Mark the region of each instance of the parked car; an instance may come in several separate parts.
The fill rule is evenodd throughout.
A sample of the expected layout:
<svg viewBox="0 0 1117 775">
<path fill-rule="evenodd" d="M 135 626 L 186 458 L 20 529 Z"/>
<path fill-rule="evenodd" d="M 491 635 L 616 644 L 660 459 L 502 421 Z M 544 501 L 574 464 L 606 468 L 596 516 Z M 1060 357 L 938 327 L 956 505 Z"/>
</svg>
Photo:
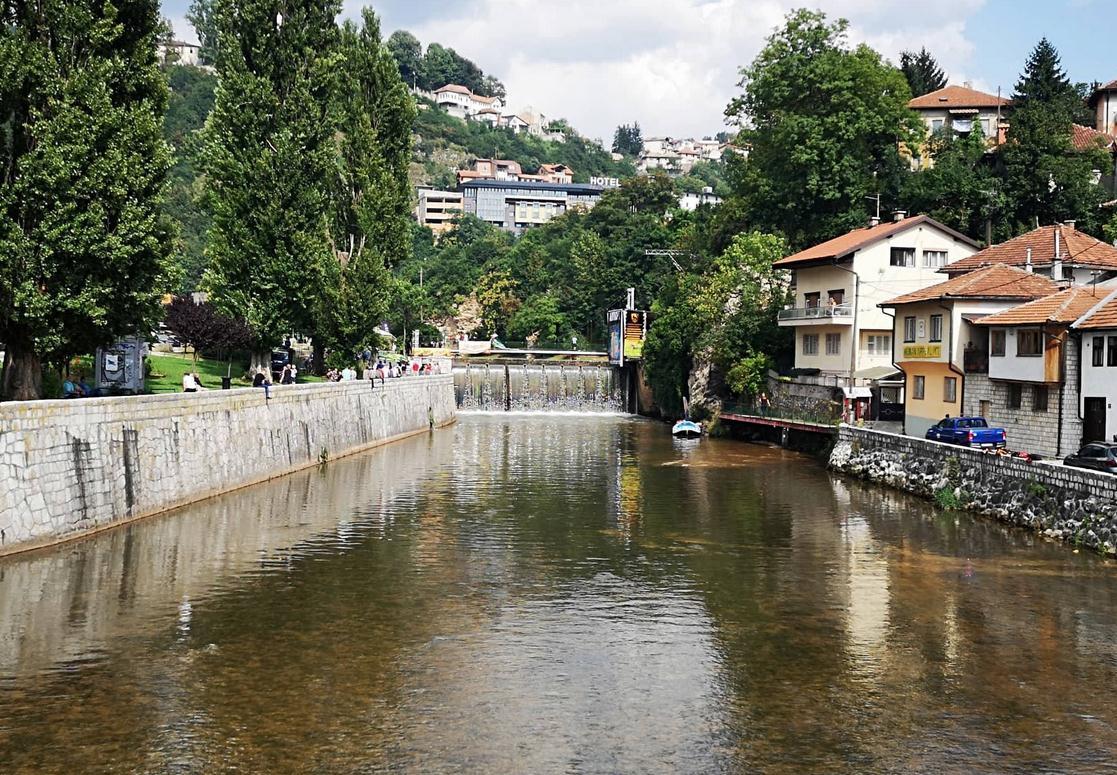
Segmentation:
<svg viewBox="0 0 1117 775">
<path fill-rule="evenodd" d="M 278 382 L 279 376 L 290 361 L 290 354 L 288 350 L 276 348 L 271 352 L 271 369 L 274 381 Z"/>
<path fill-rule="evenodd" d="M 956 417 L 945 418 L 937 424 L 928 429 L 925 438 L 969 447 L 990 448 L 1002 448 L 1006 446 L 1006 434 L 1004 428 L 990 428 L 985 419 L 980 417 Z"/>
<path fill-rule="evenodd" d="M 1107 442 L 1094 442 L 1084 446 L 1077 453 L 1064 457 L 1064 464 L 1068 466 L 1093 469 L 1117 474 L 1117 443 Z"/>
</svg>

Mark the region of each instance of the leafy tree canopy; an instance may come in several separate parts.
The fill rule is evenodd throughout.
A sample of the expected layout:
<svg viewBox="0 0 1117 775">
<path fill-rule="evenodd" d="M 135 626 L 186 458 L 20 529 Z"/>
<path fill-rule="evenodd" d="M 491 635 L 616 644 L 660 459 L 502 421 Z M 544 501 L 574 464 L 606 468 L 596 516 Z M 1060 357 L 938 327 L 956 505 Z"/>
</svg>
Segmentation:
<svg viewBox="0 0 1117 775">
<path fill-rule="evenodd" d="M 850 47 L 846 39 L 847 21 L 829 22 L 821 12 L 801 10 L 788 15 L 785 25 L 774 33 L 753 63 L 742 71 L 742 95 L 731 102 L 725 115 L 742 126 L 741 138 L 751 149 L 738 182 L 738 190 L 759 228 L 785 234 L 795 249 L 835 236 L 867 221 L 867 197 L 880 191 L 893 193 L 907 167 L 898 150 L 900 143 L 912 144 L 923 130 L 917 116 L 906 107 L 911 93 L 904 76 L 866 45 Z"/>
<path fill-rule="evenodd" d="M 641 128 L 638 122 L 618 126 L 615 132 L 612 147 L 612 152 L 636 157 L 643 149 L 643 140 Z"/>
</svg>

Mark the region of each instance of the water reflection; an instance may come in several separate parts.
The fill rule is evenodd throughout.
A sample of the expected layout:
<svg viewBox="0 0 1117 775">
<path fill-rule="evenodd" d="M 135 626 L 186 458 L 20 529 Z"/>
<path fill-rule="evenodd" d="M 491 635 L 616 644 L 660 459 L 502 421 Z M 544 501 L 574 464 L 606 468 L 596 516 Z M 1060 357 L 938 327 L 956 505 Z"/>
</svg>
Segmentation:
<svg viewBox="0 0 1117 775">
<path fill-rule="evenodd" d="M 659 425 L 627 418 L 466 416 L 455 428 L 239 492 L 54 551 L 0 562 L 0 771 L 209 771 L 235 765 L 246 771 L 796 772 L 809 771 L 1102 771 L 1113 759 L 1117 703 L 1104 690 L 1117 674 L 1117 604 L 1111 564 L 994 523 L 938 513 L 903 495 L 832 477 L 811 461 L 783 450 L 708 439 L 682 447 Z"/>
</svg>

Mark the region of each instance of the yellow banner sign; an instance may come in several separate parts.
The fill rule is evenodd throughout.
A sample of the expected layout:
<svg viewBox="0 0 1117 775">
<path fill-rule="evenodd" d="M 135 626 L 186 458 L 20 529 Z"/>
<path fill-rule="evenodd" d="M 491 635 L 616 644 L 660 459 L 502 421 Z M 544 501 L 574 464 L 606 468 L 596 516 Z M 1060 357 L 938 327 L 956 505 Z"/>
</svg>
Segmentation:
<svg viewBox="0 0 1117 775">
<path fill-rule="evenodd" d="M 906 359 L 925 359 L 940 358 L 942 354 L 942 350 L 941 345 L 936 344 L 934 345 L 905 345 L 903 348 L 903 357 Z"/>
</svg>

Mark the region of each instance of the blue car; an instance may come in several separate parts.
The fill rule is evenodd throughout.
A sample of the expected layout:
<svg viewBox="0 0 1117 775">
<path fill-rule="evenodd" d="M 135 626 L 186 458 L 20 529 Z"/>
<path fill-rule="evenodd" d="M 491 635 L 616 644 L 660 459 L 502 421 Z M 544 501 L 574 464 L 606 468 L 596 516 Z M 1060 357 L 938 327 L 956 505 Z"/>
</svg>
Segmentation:
<svg viewBox="0 0 1117 775">
<path fill-rule="evenodd" d="M 956 444 L 969 447 L 999 449 L 1006 447 L 1006 434 L 1004 428 L 990 428 L 985 419 L 980 417 L 947 417 L 927 430 L 925 437 L 930 440 Z"/>
</svg>

